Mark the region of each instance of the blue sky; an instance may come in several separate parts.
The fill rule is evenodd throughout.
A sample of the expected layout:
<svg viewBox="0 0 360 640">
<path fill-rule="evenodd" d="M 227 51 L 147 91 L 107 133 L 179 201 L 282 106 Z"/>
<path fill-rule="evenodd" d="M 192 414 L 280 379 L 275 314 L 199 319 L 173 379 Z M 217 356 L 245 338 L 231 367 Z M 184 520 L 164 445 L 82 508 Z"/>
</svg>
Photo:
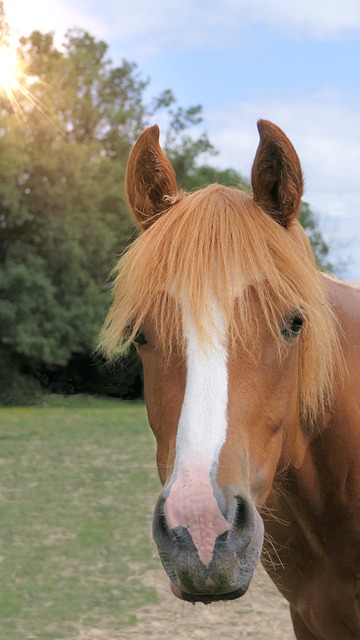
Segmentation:
<svg viewBox="0 0 360 640">
<path fill-rule="evenodd" d="M 86 0 L 4 0 L 11 27 L 26 35 L 35 28 L 55 32 L 59 44 L 66 29 L 75 26 L 83 27 L 109 44 L 109 53 L 115 64 L 125 58 L 138 63 L 140 71 L 151 79 L 150 92 L 154 95 L 166 88 L 172 88 L 181 105 L 203 104 L 204 113 L 203 127 L 220 154 L 211 161 L 219 167 L 231 166 L 248 176 L 258 141 L 255 121 L 261 117 L 268 118 L 283 128 L 294 144 L 300 156 L 306 180 L 305 198 L 319 215 L 320 227 L 332 246 L 335 260 L 348 260 L 347 278 L 360 278 L 360 0 L 184 0 L 175 3 L 170 0 Z"/>
</svg>

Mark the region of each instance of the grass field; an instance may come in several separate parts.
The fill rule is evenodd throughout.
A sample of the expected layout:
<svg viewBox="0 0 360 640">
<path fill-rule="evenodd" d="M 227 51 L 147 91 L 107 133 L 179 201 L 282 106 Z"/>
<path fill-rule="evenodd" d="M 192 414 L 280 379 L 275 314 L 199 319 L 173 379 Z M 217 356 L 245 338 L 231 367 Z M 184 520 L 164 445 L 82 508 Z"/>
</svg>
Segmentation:
<svg viewBox="0 0 360 640">
<path fill-rule="evenodd" d="M 51 405 L 44 407 L 0 409 L 0 640 L 20 640 L 35 638 L 50 640 L 76 637 L 79 627 L 116 628 L 136 622 L 136 610 L 146 603 L 156 601 L 155 592 L 143 585 L 140 575 L 153 565 L 153 550 L 150 537 L 151 511 L 159 488 L 154 459 L 154 444 L 143 405 L 74 397 L 67 401 L 60 398 L 50 398 Z"/>
</svg>

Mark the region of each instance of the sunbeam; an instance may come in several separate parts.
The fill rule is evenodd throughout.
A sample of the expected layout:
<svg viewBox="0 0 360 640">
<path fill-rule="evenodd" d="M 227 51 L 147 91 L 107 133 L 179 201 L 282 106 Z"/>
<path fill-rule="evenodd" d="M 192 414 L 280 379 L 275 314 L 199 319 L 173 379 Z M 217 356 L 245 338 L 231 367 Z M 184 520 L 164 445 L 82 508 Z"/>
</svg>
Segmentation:
<svg viewBox="0 0 360 640">
<path fill-rule="evenodd" d="M 29 151 L 31 156 L 33 156 L 33 152 L 31 140 L 31 129 L 28 116 L 30 110 L 36 110 L 40 112 L 44 118 L 48 120 L 55 129 L 60 133 L 61 128 L 56 110 L 45 100 L 36 95 L 37 91 L 31 90 L 35 83 L 52 88 L 42 81 L 36 76 L 32 76 L 25 73 L 22 63 L 18 55 L 16 47 L 7 43 L 0 46 L 0 92 L 7 100 L 15 117 L 18 129 Z"/>
<path fill-rule="evenodd" d="M 18 79 L 20 72 L 17 56 L 15 50 L 6 45 L 0 46 L 0 85 L 3 90 L 7 93 L 8 91 L 16 88 L 18 84 Z"/>
</svg>

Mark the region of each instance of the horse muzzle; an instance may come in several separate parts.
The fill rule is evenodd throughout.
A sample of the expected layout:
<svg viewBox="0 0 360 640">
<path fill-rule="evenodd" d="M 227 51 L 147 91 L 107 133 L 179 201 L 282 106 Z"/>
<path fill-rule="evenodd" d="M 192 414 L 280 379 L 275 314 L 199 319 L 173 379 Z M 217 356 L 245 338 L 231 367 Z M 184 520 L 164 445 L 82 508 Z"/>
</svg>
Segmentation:
<svg viewBox="0 0 360 640">
<path fill-rule="evenodd" d="M 264 528 L 263 522 L 253 503 L 248 498 L 237 495 L 235 499 L 233 515 L 226 531 L 217 535 L 213 547 L 211 557 L 205 564 L 188 528 L 184 526 L 169 527 L 165 513 L 166 498 L 160 496 L 155 509 L 153 524 L 153 536 L 158 549 L 159 557 L 170 580 L 171 590 L 177 597 L 193 603 L 200 602 L 207 604 L 220 600 L 231 600 L 241 597 L 247 590 L 260 557 L 263 542 Z M 202 514 L 199 514 L 199 521 L 203 520 Z M 207 536 L 207 531 L 203 530 L 203 536 Z"/>
</svg>

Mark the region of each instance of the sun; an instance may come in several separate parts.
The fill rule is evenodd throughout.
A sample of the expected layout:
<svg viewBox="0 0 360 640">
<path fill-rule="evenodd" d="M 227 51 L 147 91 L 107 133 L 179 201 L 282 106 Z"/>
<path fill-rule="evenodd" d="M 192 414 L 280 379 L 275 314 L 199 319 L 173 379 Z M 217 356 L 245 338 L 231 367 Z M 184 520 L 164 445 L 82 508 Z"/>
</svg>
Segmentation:
<svg viewBox="0 0 360 640">
<path fill-rule="evenodd" d="M 4 45 L 0 47 L 0 88 L 3 88 L 6 92 L 10 91 L 18 86 L 18 77 L 20 72 L 16 52 L 8 46 Z"/>
</svg>

